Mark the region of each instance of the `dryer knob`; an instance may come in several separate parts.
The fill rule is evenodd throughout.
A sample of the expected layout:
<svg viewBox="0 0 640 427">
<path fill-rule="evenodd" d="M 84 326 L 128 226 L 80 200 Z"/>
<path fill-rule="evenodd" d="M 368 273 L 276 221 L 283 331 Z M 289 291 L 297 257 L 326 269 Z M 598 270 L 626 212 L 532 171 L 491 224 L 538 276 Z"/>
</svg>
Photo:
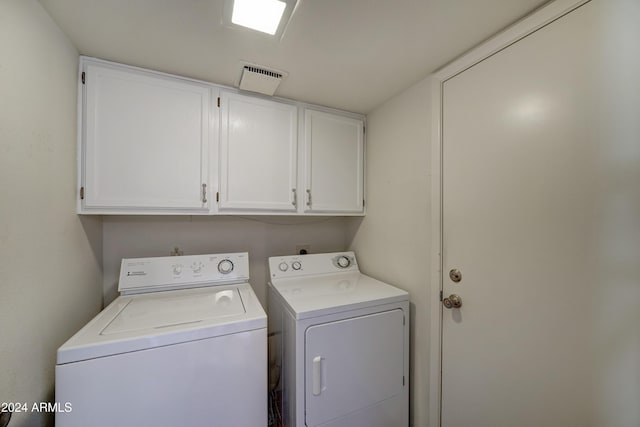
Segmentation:
<svg viewBox="0 0 640 427">
<path fill-rule="evenodd" d="M 224 260 L 220 261 L 218 265 L 218 271 L 223 274 L 228 274 L 232 272 L 234 268 L 233 262 L 228 259 Z"/>
<path fill-rule="evenodd" d="M 350 266 L 351 262 L 349 258 L 345 256 L 341 256 L 337 259 L 337 263 L 340 268 L 346 268 Z"/>
<path fill-rule="evenodd" d="M 278 266 L 279 270 L 283 272 L 286 272 L 288 269 L 288 264 L 285 262 L 281 262 Z"/>
<path fill-rule="evenodd" d="M 302 267 L 300 262 L 298 261 L 294 261 L 292 264 L 292 268 L 295 270 L 300 270 L 301 268 Z"/>
</svg>

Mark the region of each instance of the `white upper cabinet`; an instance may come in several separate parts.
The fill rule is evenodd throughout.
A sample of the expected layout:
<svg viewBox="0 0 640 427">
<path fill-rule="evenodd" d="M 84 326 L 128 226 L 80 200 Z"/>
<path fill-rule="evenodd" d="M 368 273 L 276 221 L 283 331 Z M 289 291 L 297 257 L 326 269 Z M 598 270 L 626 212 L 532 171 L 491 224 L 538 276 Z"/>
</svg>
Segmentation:
<svg viewBox="0 0 640 427">
<path fill-rule="evenodd" d="M 204 213 L 209 212 L 208 161 L 211 88 L 198 83 L 131 68 L 82 58 L 81 68 L 83 72 L 81 154 L 80 184 L 81 199 L 78 210 L 82 213 L 142 213 L 149 212 Z"/>
<path fill-rule="evenodd" d="M 196 214 L 364 215 L 364 116 L 325 109 L 291 101 L 274 100 L 207 83 L 91 58 L 80 57 L 81 80 L 79 87 L 79 186 L 78 212 L 82 214 Z"/>
<path fill-rule="evenodd" d="M 305 212 L 341 214 L 364 214 L 364 119 L 306 109 L 305 114 Z"/>
<path fill-rule="evenodd" d="M 220 136 L 220 148 L 219 211 L 295 212 L 298 197 L 296 181 L 297 173 L 297 106 L 234 93 L 222 91 L 221 95 Z"/>
</svg>

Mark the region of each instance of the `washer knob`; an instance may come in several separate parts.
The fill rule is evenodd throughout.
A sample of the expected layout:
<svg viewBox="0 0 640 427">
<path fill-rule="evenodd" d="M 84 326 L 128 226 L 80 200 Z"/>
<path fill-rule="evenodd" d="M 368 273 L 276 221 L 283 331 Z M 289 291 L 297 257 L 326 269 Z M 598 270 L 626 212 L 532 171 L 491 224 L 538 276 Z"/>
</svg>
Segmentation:
<svg viewBox="0 0 640 427">
<path fill-rule="evenodd" d="M 292 268 L 295 270 L 300 270 L 301 268 L 301 263 L 298 261 L 294 261 L 292 264 Z"/>
<path fill-rule="evenodd" d="M 205 266 L 200 262 L 193 262 L 191 266 L 192 271 L 194 274 L 198 274 L 201 273 L 202 269 Z"/>
<path fill-rule="evenodd" d="M 225 260 L 220 261 L 218 265 L 218 271 L 223 274 L 228 274 L 232 272 L 234 268 L 232 261 L 228 259 L 223 259 Z"/>
<path fill-rule="evenodd" d="M 281 262 L 278 266 L 279 270 L 283 272 L 286 272 L 288 269 L 288 264 L 285 262 Z"/>
<path fill-rule="evenodd" d="M 346 268 L 350 266 L 351 262 L 349 258 L 345 256 L 341 256 L 337 259 L 337 263 L 340 268 Z"/>
</svg>

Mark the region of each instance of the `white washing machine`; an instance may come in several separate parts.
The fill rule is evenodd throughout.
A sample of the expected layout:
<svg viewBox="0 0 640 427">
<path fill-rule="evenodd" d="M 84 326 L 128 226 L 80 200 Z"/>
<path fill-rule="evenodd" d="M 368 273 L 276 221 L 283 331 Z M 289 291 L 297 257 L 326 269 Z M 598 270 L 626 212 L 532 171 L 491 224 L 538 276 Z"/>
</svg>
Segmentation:
<svg viewBox="0 0 640 427">
<path fill-rule="evenodd" d="M 56 413 L 56 427 L 130 427 L 151 426 L 156 427 L 267 426 L 267 321 L 265 313 L 249 283 L 248 253 L 227 254 L 129 259 L 122 260 L 119 284 L 120 296 L 76 334 L 58 349 L 56 371 L 56 402 L 68 410 Z"/>
<path fill-rule="evenodd" d="M 409 332 L 409 301 L 407 292 L 360 273 L 354 252 L 275 257 L 269 259 L 270 276 L 269 291 L 269 333 L 272 338 L 270 350 L 271 382 L 271 395 L 284 427 L 400 427 L 408 425 Z"/>
</svg>

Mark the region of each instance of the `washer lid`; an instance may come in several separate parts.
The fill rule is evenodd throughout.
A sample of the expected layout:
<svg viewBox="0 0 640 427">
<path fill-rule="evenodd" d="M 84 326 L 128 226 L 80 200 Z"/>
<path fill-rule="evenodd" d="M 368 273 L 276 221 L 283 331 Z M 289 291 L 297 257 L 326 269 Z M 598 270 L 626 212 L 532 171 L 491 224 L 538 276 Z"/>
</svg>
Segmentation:
<svg viewBox="0 0 640 427">
<path fill-rule="evenodd" d="M 266 315 L 255 294 L 249 284 L 213 286 L 212 287 L 169 291 L 123 296 L 119 297 L 58 349 L 57 356 L 57 364 L 64 364 L 164 346 L 205 339 L 259 329 L 264 329 L 267 325 Z"/>
<path fill-rule="evenodd" d="M 156 329 L 179 325 L 183 325 L 200 322 L 211 319 L 219 319 L 227 317 L 240 315 L 246 313 L 237 288 L 226 288 L 222 290 L 211 289 L 205 292 L 185 293 L 167 292 L 150 295 L 146 298 L 131 299 L 128 303 L 113 320 L 100 334 L 105 335 L 149 329 Z"/>
<path fill-rule="evenodd" d="M 356 309 L 408 300 L 408 292 L 357 272 L 335 274 L 282 279 L 272 279 L 271 285 L 283 299 L 285 303 L 298 319 L 313 317 Z"/>
</svg>

